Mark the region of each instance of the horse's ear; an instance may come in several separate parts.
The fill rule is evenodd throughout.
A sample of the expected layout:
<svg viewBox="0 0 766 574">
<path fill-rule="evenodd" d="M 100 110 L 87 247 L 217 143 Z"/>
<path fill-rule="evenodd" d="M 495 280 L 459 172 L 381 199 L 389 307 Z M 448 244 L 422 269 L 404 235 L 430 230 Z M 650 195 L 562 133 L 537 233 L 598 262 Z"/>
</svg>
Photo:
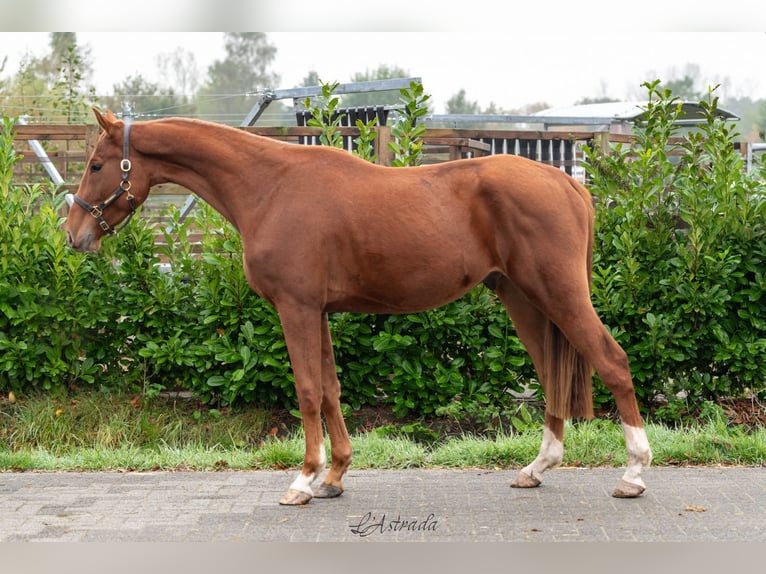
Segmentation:
<svg viewBox="0 0 766 574">
<path fill-rule="evenodd" d="M 116 120 L 116 118 L 111 111 L 107 110 L 102 114 L 96 107 L 92 108 L 97 120 L 99 124 L 105 132 L 110 133 L 113 126 Z"/>
</svg>

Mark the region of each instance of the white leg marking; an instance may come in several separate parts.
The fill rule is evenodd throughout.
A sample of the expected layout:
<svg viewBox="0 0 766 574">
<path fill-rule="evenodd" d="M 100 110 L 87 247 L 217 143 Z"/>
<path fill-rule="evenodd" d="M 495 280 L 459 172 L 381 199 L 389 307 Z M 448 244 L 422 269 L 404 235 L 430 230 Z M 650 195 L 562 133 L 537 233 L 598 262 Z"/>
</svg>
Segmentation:
<svg viewBox="0 0 766 574">
<path fill-rule="evenodd" d="M 317 476 L 313 473 L 307 476 L 301 473 L 295 479 L 289 487 L 291 490 L 295 490 L 307 493 L 313 497 L 313 492 L 311 488 L 311 484 Z"/>
<path fill-rule="evenodd" d="M 323 443 L 320 447 L 320 464 L 317 472 L 306 475 L 300 473 L 293 481 L 289 488 L 295 490 L 307 493 L 313 497 L 313 492 L 311 488 L 311 485 L 316 478 L 325 468 L 327 459 L 325 447 Z"/>
<path fill-rule="evenodd" d="M 644 428 L 634 427 L 623 423 L 623 427 L 627 452 L 627 468 L 622 480 L 644 487 L 644 483 L 640 476 L 643 468 L 649 466 L 652 459 L 652 455 L 649 443 Z"/>
<path fill-rule="evenodd" d="M 549 469 L 559 465 L 563 459 L 563 444 L 548 427 L 544 427 L 543 434 L 543 439 L 539 453 L 534 461 L 522 470 L 524 473 L 538 480 L 542 480 L 542 473 Z"/>
</svg>

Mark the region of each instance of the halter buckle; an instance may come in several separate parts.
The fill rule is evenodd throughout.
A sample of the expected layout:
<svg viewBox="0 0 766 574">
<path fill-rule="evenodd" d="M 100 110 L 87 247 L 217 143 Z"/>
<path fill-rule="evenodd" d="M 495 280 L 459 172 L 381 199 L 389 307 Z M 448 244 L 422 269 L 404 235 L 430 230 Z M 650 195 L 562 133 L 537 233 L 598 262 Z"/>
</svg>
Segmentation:
<svg viewBox="0 0 766 574">
<path fill-rule="evenodd" d="M 132 166 L 130 160 L 128 159 L 122 159 L 120 165 L 121 170 L 124 172 L 128 172 L 130 171 Z"/>
</svg>

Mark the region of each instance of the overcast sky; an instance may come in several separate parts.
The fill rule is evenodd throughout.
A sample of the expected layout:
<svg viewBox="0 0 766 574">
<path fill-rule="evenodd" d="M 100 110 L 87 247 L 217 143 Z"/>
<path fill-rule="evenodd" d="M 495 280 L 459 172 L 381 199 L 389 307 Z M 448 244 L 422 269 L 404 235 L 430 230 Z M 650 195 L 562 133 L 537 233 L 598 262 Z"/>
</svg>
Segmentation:
<svg viewBox="0 0 766 574">
<path fill-rule="evenodd" d="M 651 29 L 640 19 L 601 12 L 569 25 L 560 18 L 549 21 L 529 11 L 512 12 L 503 4 L 498 11 L 475 11 L 434 20 L 421 15 L 413 19 L 395 10 L 399 0 L 378 5 L 377 11 L 346 0 L 336 3 L 357 16 L 344 26 L 367 31 L 345 31 L 339 16 L 324 25 L 335 30 L 318 32 L 291 29 L 291 23 L 309 24 L 298 0 L 280 0 L 279 11 L 262 11 L 250 21 L 289 31 L 266 33 L 278 51 L 271 70 L 282 78 L 277 88 L 295 87 L 313 69 L 324 82 L 348 82 L 353 74 L 386 65 L 400 68 L 421 79 L 440 114 L 446 101 L 464 88 L 468 99 L 486 107 L 492 102 L 504 110 L 544 101 L 553 107 L 572 104 L 581 98 L 607 96 L 620 99 L 635 99 L 645 95 L 640 82 L 659 78 L 665 80 L 683 76 L 689 63 L 698 65 L 703 85 L 721 84 L 720 96 L 766 98 L 766 32 L 747 30 L 753 23 L 742 10 L 747 3 L 737 5 L 738 18 L 730 23 L 719 5 L 719 20 L 703 20 L 704 9 L 695 3 L 698 14 L 691 24 L 678 13 L 666 10 Z M 201 76 L 212 62 L 225 56 L 222 32 L 188 31 L 172 17 L 140 17 L 143 0 L 132 1 L 79 20 L 68 12 L 59 19 L 56 13 L 42 12 L 39 20 L 18 22 L 17 27 L 35 29 L 32 24 L 56 24 L 55 30 L 89 29 L 101 24 L 105 30 L 113 29 L 115 22 L 146 22 L 154 29 L 164 21 L 167 31 L 125 32 L 78 32 L 79 43 L 90 48 L 96 88 L 103 95 L 128 76 L 140 74 L 150 81 L 160 81 L 156 56 L 182 48 L 194 52 Z M 0 31 L 0 61 L 8 55 L 4 76 L 15 73 L 24 54 L 43 55 L 48 52 L 48 32 Z M 204 24 L 218 23 L 213 13 L 198 12 L 185 28 L 205 30 Z M 246 20 L 231 19 L 222 21 L 231 30 L 246 28 Z M 232 18 L 238 14 L 226 10 L 230 0 L 219 0 L 220 10 Z M 322 17 L 345 12 L 326 8 Z M 402 32 L 380 32 L 380 28 L 397 29 L 397 21 Z M 444 9 L 450 4 L 423 2 Z M 712 22 L 719 22 L 721 31 L 712 31 Z M 470 5 L 478 8 L 486 4 L 478 0 Z M 74 0 L 66 5 L 76 8 L 80 0 Z M 418 26 L 426 32 L 407 30 Z M 320 30 L 323 20 L 313 21 Z M 657 9 L 648 1 L 647 10 Z M 763 31 L 763 17 L 757 21 Z"/>
</svg>

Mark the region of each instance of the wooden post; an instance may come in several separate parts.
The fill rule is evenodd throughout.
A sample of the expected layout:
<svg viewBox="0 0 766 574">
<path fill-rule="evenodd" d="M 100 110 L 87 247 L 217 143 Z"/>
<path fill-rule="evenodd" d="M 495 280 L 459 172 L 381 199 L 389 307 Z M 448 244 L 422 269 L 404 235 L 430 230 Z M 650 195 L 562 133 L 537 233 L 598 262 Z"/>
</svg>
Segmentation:
<svg viewBox="0 0 766 574">
<path fill-rule="evenodd" d="M 100 134 L 100 126 L 96 125 L 86 125 L 85 150 L 85 154 L 87 159 L 89 159 L 94 150 Z"/>
<path fill-rule="evenodd" d="M 598 148 L 601 153 L 605 155 L 609 153 L 610 149 L 610 133 L 607 131 L 602 131 L 600 132 L 594 132 L 592 140 L 594 148 Z"/>
<path fill-rule="evenodd" d="M 388 145 L 391 140 L 391 128 L 387 126 L 379 126 L 373 129 L 377 132 L 376 143 L 376 148 L 377 162 L 379 165 L 390 166 L 392 165 L 394 153 L 389 149 Z"/>
</svg>

